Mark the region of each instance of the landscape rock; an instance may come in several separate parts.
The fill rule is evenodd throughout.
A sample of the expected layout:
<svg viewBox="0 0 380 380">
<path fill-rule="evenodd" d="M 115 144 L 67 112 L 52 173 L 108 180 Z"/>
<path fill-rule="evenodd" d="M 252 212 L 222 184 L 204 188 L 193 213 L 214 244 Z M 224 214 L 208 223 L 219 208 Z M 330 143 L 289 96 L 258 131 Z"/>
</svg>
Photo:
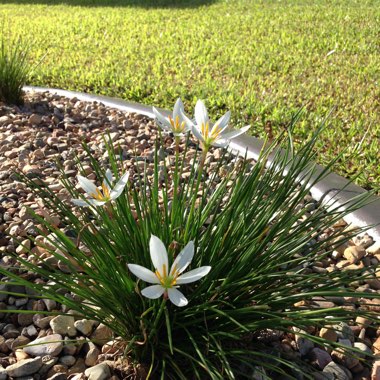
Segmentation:
<svg viewBox="0 0 380 380">
<path fill-rule="evenodd" d="M 42 358 L 42 360 L 43 364 L 41 368 L 38 372 L 41 376 L 45 376 L 54 365 L 58 362 L 58 358 L 47 355 Z"/>
<path fill-rule="evenodd" d="M 108 327 L 103 324 L 99 324 L 99 325 L 89 338 L 96 343 L 104 343 L 108 341 L 112 338 L 113 334 L 112 330 Z"/>
<path fill-rule="evenodd" d="M 56 317 L 55 317 L 50 321 L 50 325 L 52 329 L 55 334 L 66 335 L 72 337 L 76 336 L 76 329 L 74 325 L 74 321 L 75 321 L 74 317 L 73 317 L 69 315 L 60 315 Z"/>
<path fill-rule="evenodd" d="M 327 340 L 334 342 L 336 342 L 338 338 L 337 332 L 332 328 L 324 327 L 320 329 L 319 335 L 320 337 Z"/>
<path fill-rule="evenodd" d="M 360 235 L 355 237 L 353 240 L 353 241 L 356 246 L 360 246 L 364 248 L 367 248 L 371 246 L 374 242 L 373 238 L 367 233 L 363 234 L 365 235 Z"/>
<path fill-rule="evenodd" d="M 88 344 L 89 348 L 85 358 L 85 364 L 90 367 L 95 365 L 97 361 L 100 354 L 100 350 L 98 349 L 96 345 L 91 342 L 88 342 Z"/>
<path fill-rule="evenodd" d="M 376 360 L 374 364 L 372 369 L 371 376 L 371 380 L 379 380 L 380 378 L 380 360 Z"/>
<path fill-rule="evenodd" d="M 42 117 L 40 115 L 36 114 L 32 114 L 29 118 L 29 123 L 32 125 L 40 125 L 42 121 Z"/>
<path fill-rule="evenodd" d="M 380 356 L 380 335 L 375 341 L 373 344 L 373 353 L 376 355 Z"/>
<path fill-rule="evenodd" d="M 327 352 L 326 351 L 319 348 L 313 348 L 310 355 L 313 361 L 314 362 L 318 365 L 320 369 L 324 369 L 332 360 L 331 355 Z"/>
<path fill-rule="evenodd" d="M 332 378 L 335 380 L 350 380 L 354 379 L 350 371 L 342 366 L 337 364 L 334 362 L 329 362 L 331 363 L 327 364 L 322 373 L 331 374 L 335 377 Z"/>
<path fill-rule="evenodd" d="M 351 264 L 355 264 L 365 256 L 366 252 L 364 247 L 360 246 L 350 246 L 344 250 L 344 256 Z"/>
<path fill-rule="evenodd" d="M 22 349 L 31 356 L 35 357 L 38 356 L 42 356 L 49 355 L 54 357 L 59 355 L 63 347 L 62 336 L 58 334 L 52 334 L 32 341 L 30 346 L 27 346 Z"/>
<path fill-rule="evenodd" d="M 22 360 L 16 363 L 11 365 L 6 368 L 6 371 L 9 376 L 18 378 L 34 374 L 41 368 L 42 364 L 42 359 L 41 357 L 38 357 L 34 358 Z"/>
<path fill-rule="evenodd" d="M 88 378 L 88 380 L 105 380 L 110 378 L 111 374 L 110 369 L 108 365 L 104 363 L 100 363 L 100 364 L 94 366 L 87 369 L 86 368 L 85 374 Z"/>
<path fill-rule="evenodd" d="M 84 335 L 87 336 L 91 334 L 94 325 L 94 321 L 89 320 L 85 319 L 81 319 L 83 320 L 78 320 L 74 322 L 74 325 L 77 330 Z"/>
<path fill-rule="evenodd" d="M 379 255 L 380 253 L 380 241 L 378 241 L 373 244 L 374 245 L 369 246 L 366 250 L 368 254 L 373 255 Z"/>
</svg>

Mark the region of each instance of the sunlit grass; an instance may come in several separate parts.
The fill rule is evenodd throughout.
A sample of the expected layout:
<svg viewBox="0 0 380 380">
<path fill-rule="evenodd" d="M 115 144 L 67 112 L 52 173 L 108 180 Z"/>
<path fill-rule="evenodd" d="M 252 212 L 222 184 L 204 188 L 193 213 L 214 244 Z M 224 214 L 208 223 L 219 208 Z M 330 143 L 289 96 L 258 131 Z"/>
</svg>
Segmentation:
<svg viewBox="0 0 380 380">
<path fill-rule="evenodd" d="M 378 164 L 378 152 L 380 129 L 379 94 L 380 40 L 379 36 L 380 10 L 379 1 L 260 1 L 242 0 L 220 1 L 161 1 L 159 6 L 153 6 L 151 1 L 68 0 L 59 5 L 49 0 L 4 0 L 0 6 L 1 14 L 11 18 L 14 29 L 32 37 L 36 40 L 31 59 L 38 60 L 47 50 L 49 54 L 31 81 L 31 84 L 94 92 L 167 108 L 180 96 L 192 107 L 197 98 L 206 98 L 213 114 L 220 114 L 228 108 L 232 109 L 236 124 L 253 124 L 251 133 L 264 137 L 265 129 L 272 128 L 277 136 L 294 111 L 304 104 L 308 111 L 296 130 L 296 139 L 305 140 L 331 108 L 335 107 L 329 126 L 322 137 L 323 155 L 319 158 L 324 164 L 344 149 L 348 150 L 335 166 L 335 170 L 347 177 L 359 175 L 357 182 L 363 186 L 380 189 L 380 168 Z"/>
</svg>

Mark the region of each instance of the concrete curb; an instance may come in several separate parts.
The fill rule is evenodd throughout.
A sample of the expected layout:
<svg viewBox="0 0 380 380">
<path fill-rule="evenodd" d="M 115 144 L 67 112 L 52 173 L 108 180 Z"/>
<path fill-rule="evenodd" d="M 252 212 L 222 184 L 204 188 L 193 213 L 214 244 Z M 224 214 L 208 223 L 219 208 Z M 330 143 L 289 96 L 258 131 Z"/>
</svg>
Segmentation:
<svg viewBox="0 0 380 380">
<path fill-rule="evenodd" d="M 364 189 L 350 182 L 346 179 L 334 173 L 330 172 L 326 177 L 321 180 L 312 187 L 311 191 L 313 198 L 318 201 L 323 197 L 327 202 L 332 201 L 339 205 L 344 205 L 357 195 L 367 192 Z M 123 111 L 137 113 L 152 118 L 154 117 L 152 107 L 130 102 L 115 98 L 104 96 L 93 95 L 79 92 L 48 88 L 29 86 L 25 86 L 24 90 L 28 91 L 43 92 L 49 91 L 58 95 L 70 98 L 75 97 L 82 101 L 99 102 L 103 104 Z M 345 218 L 347 222 L 360 226 L 377 225 L 371 229 L 367 232 L 377 241 L 380 241 L 380 198 L 373 195 L 370 199 L 371 203 L 350 214 Z M 249 158 L 257 159 L 263 145 L 263 141 L 254 137 L 246 135 L 242 135 L 231 141 L 230 147 L 234 152 L 242 154 L 247 154 Z M 311 180 L 314 180 L 324 168 L 318 164 L 316 172 Z M 168 111 L 162 110 L 163 113 L 169 113 Z"/>
</svg>

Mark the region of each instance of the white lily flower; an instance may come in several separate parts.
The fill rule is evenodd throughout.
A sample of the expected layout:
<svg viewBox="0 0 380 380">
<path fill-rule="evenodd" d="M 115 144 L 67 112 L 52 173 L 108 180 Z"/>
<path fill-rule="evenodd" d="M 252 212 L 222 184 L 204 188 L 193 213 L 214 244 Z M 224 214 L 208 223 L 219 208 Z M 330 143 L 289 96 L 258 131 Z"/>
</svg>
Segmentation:
<svg viewBox="0 0 380 380">
<path fill-rule="evenodd" d="M 165 131 L 173 133 L 177 137 L 183 136 L 187 132 L 191 130 L 191 127 L 188 127 L 182 116 L 184 113 L 184 107 L 183 103 L 179 97 L 175 103 L 172 116 L 165 117 L 153 106 L 153 112 L 156 118 L 157 124 Z"/>
<path fill-rule="evenodd" d="M 114 180 L 114 178 L 110 169 L 107 169 L 106 174 L 106 178 L 102 183 L 101 190 L 91 181 L 84 177 L 79 175 L 77 176 L 79 184 L 87 194 L 89 197 L 86 201 L 81 199 L 72 199 L 72 201 L 75 205 L 88 207 L 91 206 L 101 206 L 109 201 L 114 200 L 120 196 L 124 189 L 128 181 L 129 176 L 129 172 L 125 173 L 119 180 L 113 188 L 111 188 L 111 185 Z"/>
<path fill-rule="evenodd" d="M 187 126 L 191 128 L 194 135 L 201 143 L 204 149 L 208 150 L 210 146 L 221 147 L 225 147 L 229 144 L 230 140 L 246 132 L 251 126 L 246 126 L 238 130 L 230 132 L 225 132 L 230 119 L 230 111 L 223 115 L 212 127 L 209 119 L 207 110 L 204 104 L 201 100 L 198 100 L 195 107 L 195 118 L 196 124 L 183 113 L 182 114 L 182 118 L 186 121 Z"/>
<path fill-rule="evenodd" d="M 150 254 L 152 262 L 155 268 L 155 273 L 142 266 L 134 264 L 128 264 L 129 270 L 137 277 L 144 281 L 156 285 L 148 286 L 141 291 L 142 295 L 151 299 L 156 299 L 163 295 L 169 298 L 172 303 L 179 307 L 187 306 L 188 301 L 182 293 L 177 289 L 179 285 L 195 282 L 208 274 L 211 269 L 211 266 L 205 266 L 192 270 L 185 274 L 181 274 L 190 264 L 194 255 L 194 245 L 191 240 L 179 254 L 174 261 L 169 272 L 168 270 L 168 256 L 167 251 L 162 241 L 157 237 L 152 235 L 150 241 Z"/>
</svg>

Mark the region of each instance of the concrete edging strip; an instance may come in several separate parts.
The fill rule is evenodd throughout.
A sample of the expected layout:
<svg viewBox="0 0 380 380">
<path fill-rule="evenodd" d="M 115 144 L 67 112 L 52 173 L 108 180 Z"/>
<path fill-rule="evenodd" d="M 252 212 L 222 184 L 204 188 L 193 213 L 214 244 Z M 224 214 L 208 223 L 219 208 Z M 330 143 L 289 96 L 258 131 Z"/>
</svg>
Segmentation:
<svg viewBox="0 0 380 380">
<path fill-rule="evenodd" d="M 327 202 L 333 200 L 339 204 L 344 204 L 357 195 L 367 191 L 352 183 L 348 180 L 332 172 L 312 187 L 311 191 L 313 198 L 319 201 L 323 196 Z M 150 118 L 154 117 L 152 107 L 130 102 L 115 98 L 105 96 L 93 95 L 80 92 L 49 88 L 29 86 L 25 86 L 24 91 L 46 92 L 46 91 L 70 98 L 76 97 L 79 100 L 92 102 L 96 101 L 108 106 L 127 112 L 131 112 L 144 115 Z M 347 222 L 360 226 L 376 225 L 367 232 L 377 241 L 380 241 L 380 197 L 372 195 L 370 199 L 370 203 L 358 210 L 350 214 L 345 218 Z M 254 137 L 244 134 L 231 141 L 230 148 L 234 151 L 243 155 L 247 152 L 249 158 L 257 158 L 263 145 L 263 141 Z M 315 176 L 323 170 L 322 166 L 317 165 L 317 168 Z M 161 110 L 165 113 L 170 114 L 165 110 Z"/>
</svg>

